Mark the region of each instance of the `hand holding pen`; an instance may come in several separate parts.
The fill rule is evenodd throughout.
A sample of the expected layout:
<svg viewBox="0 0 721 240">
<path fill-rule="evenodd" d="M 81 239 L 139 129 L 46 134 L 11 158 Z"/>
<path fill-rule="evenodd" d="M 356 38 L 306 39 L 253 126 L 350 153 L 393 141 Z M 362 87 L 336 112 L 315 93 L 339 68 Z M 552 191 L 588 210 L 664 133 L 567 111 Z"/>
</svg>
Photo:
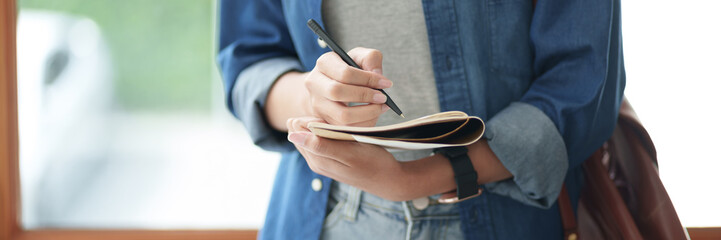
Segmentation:
<svg viewBox="0 0 721 240">
<path fill-rule="evenodd" d="M 312 19 L 307 22 L 308 27 L 338 55 L 345 63 L 357 69 L 371 69 L 373 71 L 382 75 L 382 67 L 378 61 L 379 65 L 376 69 L 372 66 L 366 68 L 361 68 L 341 47 L 331 38 L 329 34 L 322 29 L 319 24 Z M 400 116 L 404 117 L 400 109 L 394 102 L 390 97 L 382 88 L 386 88 L 384 84 L 383 86 L 376 88 L 386 97 L 386 101 L 384 103 Z M 380 52 L 376 50 L 373 50 L 375 55 L 376 53 L 382 62 L 382 56 Z M 353 52 L 354 49 L 350 51 Z"/>
<path fill-rule="evenodd" d="M 382 55 L 378 50 L 363 48 L 355 48 L 348 53 L 348 57 L 360 63 L 362 68 L 350 67 L 338 54 L 331 52 L 326 53 L 319 57 L 313 70 L 305 74 L 304 83 L 310 102 L 305 111 L 331 124 L 338 125 L 367 126 L 374 126 L 380 114 L 391 108 L 383 103 L 389 102 L 387 95 L 377 89 L 389 88 L 393 83 L 382 75 Z M 370 103 L 366 105 L 347 106 L 351 103 Z"/>
<path fill-rule="evenodd" d="M 305 74 L 304 84 L 309 96 L 310 103 L 306 112 L 327 122 L 334 125 L 369 126 L 374 126 L 381 114 L 390 108 L 383 104 L 388 100 L 386 96 L 376 89 L 382 89 L 392 87 L 392 82 L 381 75 L 382 57 L 379 51 L 365 48 L 356 48 L 350 51 L 350 55 L 363 65 L 364 69 L 371 69 L 370 71 L 354 68 L 345 63 L 338 55 L 332 52 L 325 53 L 317 59 L 315 67 L 309 72 Z M 366 105 L 347 106 L 351 103 L 370 103 Z"/>
</svg>

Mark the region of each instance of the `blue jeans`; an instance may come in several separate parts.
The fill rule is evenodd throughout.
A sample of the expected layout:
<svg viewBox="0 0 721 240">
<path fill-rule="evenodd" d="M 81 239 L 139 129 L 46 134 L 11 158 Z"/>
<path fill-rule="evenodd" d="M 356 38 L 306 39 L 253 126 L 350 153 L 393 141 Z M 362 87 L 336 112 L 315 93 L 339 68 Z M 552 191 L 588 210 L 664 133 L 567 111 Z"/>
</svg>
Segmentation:
<svg viewBox="0 0 721 240">
<path fill-rule="evenodd" d="M 463 239 L 458 208 L 455 204 L 439 204 L 436 196 L 404 202 L 395 202 L 386 200 L 345 184 L 333 181 L 327 208 L 328 214 L 325 220 L 320 239 Z"/>
</svg>

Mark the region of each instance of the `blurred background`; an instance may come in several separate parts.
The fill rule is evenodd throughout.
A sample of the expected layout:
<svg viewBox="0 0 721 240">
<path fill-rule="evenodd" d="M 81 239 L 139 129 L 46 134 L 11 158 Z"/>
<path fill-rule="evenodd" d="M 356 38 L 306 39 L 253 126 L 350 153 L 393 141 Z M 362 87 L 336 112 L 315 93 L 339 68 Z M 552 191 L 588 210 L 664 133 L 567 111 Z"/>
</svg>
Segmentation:
<svg viewBox="0 0 721 240">
<path fill-rule="evenodd" d="M 240 123 L 229 114 L 224 105 L 221 81 L 214 61 L 215 47 L 215 2 L 200 0 L 119 1 L 101 0 L 19 0 L 20 12 L 18 22 L 18 90 L 22 203 L 22 223 L 29 228 L 55 227 L 112 228 L 258 228 L 262 224 L 279 155 L 265 152 L 253 146 Z"/>
<path fill-rule="evenodd" d="M 125 0 L 19 0 L 18 39 L 18 89 L 22 207 L 22 222 L 26 228 L 53 228 L 232 229 L 261 227 L 279 157 L 253 146 L 243 128 L 225 108 L 221 83 L 215 63 L 216 2 L 209 0 Z M 695 0 L 679 3 L 666 0 L 651 5 L 640 1 L 624 1 L 623 6 L 623 28 L 627 75 L 627 95 L 655 142 L 659 156 L 660 174 L 684 225 L 688 227 L 721 226 L 721 193 L 712 187 L 721 182 L 721 158 L 717 152 L 721 127 L 715 122 L 719 113 L 721 74 L 717 69 L 721 66 L 721 32 L 717 26 L 721 18 L 715 11 L 719 4 L 709 1 Z"/>
</svg>

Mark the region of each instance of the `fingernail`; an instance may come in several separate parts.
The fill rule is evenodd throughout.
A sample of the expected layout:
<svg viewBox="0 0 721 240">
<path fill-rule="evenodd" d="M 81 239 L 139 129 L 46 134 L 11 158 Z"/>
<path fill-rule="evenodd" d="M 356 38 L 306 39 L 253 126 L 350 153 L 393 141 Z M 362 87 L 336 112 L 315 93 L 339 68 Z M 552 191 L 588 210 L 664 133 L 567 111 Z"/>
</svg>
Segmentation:
<svg viewBox="0 0 721 240">
<path fill-rule="evenodd" d="M 290 132 L 288 135 L 288 140 L 293 143 L 298 145 L 303 146 L 305 142 L 305 140 L 307 136 L 306 134 L 302 134 L 297 132 Z"/>
<path fill-rule="evenodd" d="M 374 69 L 373 68 L 372 72 L 377 73 L 382 75 L 383 73 L 382 69 L 378 68 Z"/>
<path fill-rule="evenodd" d="M 382 108 L 382 112 L 384 113 L 390 109 L 391 108 L 387 105 L 383 105 Z"/>
<path fill-rule="evenodd" d="M 375 93 L 373 97 L 373 102 L 376 103 L 385 103 L 386 101 L 386 96 L 384 94 L 380 93 Z"/>
<path fill-rule="evenodd" d="M 383 89 L 386 88 L 390 88 L 393 84 L 390 80 L 384 79 L 380 79 L 378 83 L 379 88 Z"/>
</svg>

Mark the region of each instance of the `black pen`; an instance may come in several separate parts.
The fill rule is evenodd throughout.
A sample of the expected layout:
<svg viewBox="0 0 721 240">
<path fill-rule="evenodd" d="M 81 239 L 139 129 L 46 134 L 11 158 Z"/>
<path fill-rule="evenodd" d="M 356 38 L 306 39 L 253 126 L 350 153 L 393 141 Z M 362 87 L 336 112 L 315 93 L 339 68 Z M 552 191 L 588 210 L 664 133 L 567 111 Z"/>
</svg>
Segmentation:
<svg viewBox="0 0 721 240">
<path fill-rule="evenodd" d="M 352 59 L 334 40 L 330 38 L 329 34 L 326 33 L 317 22 L 310 18 L 307 23 L 308 27 L 337 54 L 349 65 L 356 68 L 361 69 Z M 391 98 L 385 91 L 381 89 L 377 89 L 387 97 L 385 104 L 389 106 L 392 110 L 400 116 L 405 118 L 401 111 Z"/>
</svg>

